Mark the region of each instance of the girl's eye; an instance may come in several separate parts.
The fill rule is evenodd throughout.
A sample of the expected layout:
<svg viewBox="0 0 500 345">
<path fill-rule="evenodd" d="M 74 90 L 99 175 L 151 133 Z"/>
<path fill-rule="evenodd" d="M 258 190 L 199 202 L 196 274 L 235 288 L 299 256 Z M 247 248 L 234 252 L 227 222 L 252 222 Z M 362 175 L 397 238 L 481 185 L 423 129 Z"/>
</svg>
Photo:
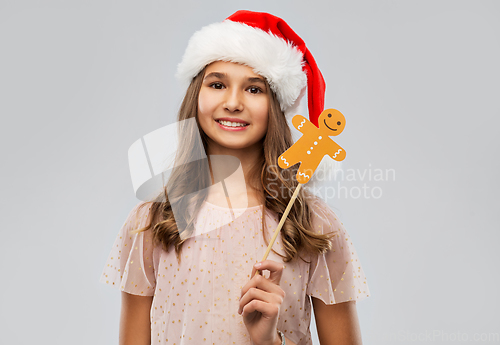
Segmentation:
<svg viewBox="0 0 500 345">
<path fill-rule="evenodd" d="M 218 89 L 222 89 L 224 87 L 222 83 L 218 82 L 215 82 L 209 85 L 211 88 Z"/>
<path fill-rule="evenodd" d="M 251 92 L 249 93 L 255 93 L 253 94 L 261 93 L 263 92 L 261 88 L 253 86 L 252 86 L 247 89 Z"/>
</svg>

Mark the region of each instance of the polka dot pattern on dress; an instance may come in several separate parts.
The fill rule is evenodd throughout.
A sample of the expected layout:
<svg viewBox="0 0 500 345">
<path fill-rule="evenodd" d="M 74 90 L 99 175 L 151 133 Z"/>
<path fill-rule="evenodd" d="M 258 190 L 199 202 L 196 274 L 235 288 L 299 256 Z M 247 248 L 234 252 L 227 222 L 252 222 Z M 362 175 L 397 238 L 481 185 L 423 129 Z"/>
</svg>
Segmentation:
<svg viewBox="0 0 500 345">
<path fill-rule="evenodd" d="M 135 295 L 153 296 L 151 315 L 151 343 L 172 344 L 252 344 L 241 316 L 237 313 L 241 289 L 249 280 L 253 265 L 262 259 L 267 246 L 262 233 L 262 217 L 265 217 L 265 238 L 270 239 L 279 221 L 278 216 L 265 209 L 264 215 L 261 206 L 231 210 L 205 202 L 195 218 L 195 234 L 184 242 L 181 264 L 177 260 L 174 250 L 164 251 L 160 245 L 153 245 L 151 230 L 133 235 L 129 231 L 145 226 L 149 220 L 149 204 L 136 213 L 139 205 L 133 208 L 119 232 L 104 268 L 100 281 L 106 284 Z M 359 301 L 369 296 L 368 285 L 360 262 L 349 235 L 335 214 L 326 203 L 318 199 L 313 204 L 313 230 L 320 233 L 336 231 L 331 250 L 322 255 L 311 255 L 307 260 L 310 264 L 299 259 L 285 264 L 280 285 L 286 294 L 278 321 L 278 328 L 291 340 L 299 345 L 312 344 L 309 328 L 312 310 L 310 296 L 321 299 L 324 303 L 329 304 L 352 300 Z M 277 252 L 284 255 L 280 234 L 272 248 Z M 283 262 L 279 256 L 272 252 L 267 259 Z M 268 277 L 270 272 L 264 271 L 264 277 Z"/>
</svg>

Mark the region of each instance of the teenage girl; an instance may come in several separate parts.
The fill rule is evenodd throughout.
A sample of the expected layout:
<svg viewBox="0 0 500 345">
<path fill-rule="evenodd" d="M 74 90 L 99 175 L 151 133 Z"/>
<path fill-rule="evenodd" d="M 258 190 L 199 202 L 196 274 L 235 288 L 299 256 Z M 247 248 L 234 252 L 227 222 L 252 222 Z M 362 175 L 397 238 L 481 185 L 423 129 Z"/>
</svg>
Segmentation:
<svg viewBox="0 0 500 345">
<path fill-rule="evenodd" d="M 294 113 L 308 86 L 309 119 L 315 124 L 323 106 L 325 85 L 322 76 L 305 44 L 282 19 L 266 13 L 238 11 L 224 21 L 204 27 L 192 37 L 178 70 L 178 76 L 189 83 L 179 114 L 179 150 L 174 169 L 162 194 L 152 202 L 140 202 L 130 213 L 118 235 L 100 281 L 122 290 L 122 307 L 120 325 L 120 344 L 254 344 L 258 345 L 297 344 L 312 344 L 309 331 L 312 301 L 320 344 L 362 344 L 355 303 L 369 296 L 368 286 L 356 252 L 348 234 L 335 214 L 324 201 L 302 188 L 266 261 L 259 262 L 297 184 L 295 177 L 297 166 L 284 170 L 278 168 L 277 159 L 293 142 L 286 118 Z M 241 180 L 232 177 L 237 175 L 225 157 L 237 158 Z M 208 159 L 193 159 L 205 151 Z"/>
</svg>

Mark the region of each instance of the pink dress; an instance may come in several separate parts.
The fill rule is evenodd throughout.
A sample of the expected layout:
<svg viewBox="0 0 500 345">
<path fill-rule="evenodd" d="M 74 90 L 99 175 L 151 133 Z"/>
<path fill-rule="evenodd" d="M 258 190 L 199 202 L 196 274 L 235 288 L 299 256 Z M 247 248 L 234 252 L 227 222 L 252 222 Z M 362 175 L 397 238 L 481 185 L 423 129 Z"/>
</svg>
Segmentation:
<svg viewBox="0 0 500 345">
<path fill-rule="evenodd" d="M 131 294 L 154 297 L 150 314 L 152 344 L 252 344 L 241 315 L 237 313 L 241 289 L 249 280 L 253 265 L 261 260 L 267 248 L 262 235 L 262 207 L 258 206 L 245 209 L 228 209 L 205 202 L 198 213 L 195 224 L 196 231 L 193 236 L 187 239 L 182 248 L 180 265 L 172 248 L 166 253 L 160 245 L 152 246 L 151 230 L 136 235 L 128 232 L 148 224 L 149 204 L 136 215 L 137 205 L 131 212 L 119 232 L 105 266 L 100 281 Z M 327 305 L 352 300 L 359 301 L 369 296 L 369 290 L 361 264 L 349 235 L 336 215 L 324 201 L 318 199 L 313 202 L 313 222 L 315 231 L 322 233 L 339 230 L 332 242 L 332 249 L 325 254 L 303 256 L 310 264 L 299 259 L 286 263 L 279 286 L 287 293 L 281 306 L 278 327 L 287 337 L 299 345 L 312 344 L 310 332 L 311 305 L 310 296 L 320 299 Z M 265 209 L 266 237 L 270 239 L 279 221 L 278 216 Z M 272 249 L 284 255 L 281 237 L 279 234 Z M 271 251 L 267 259 L 283 262 L 281 258 Z M 269 277 L 269 271 L 263 271 L 264 277 Z"/>
</svg>

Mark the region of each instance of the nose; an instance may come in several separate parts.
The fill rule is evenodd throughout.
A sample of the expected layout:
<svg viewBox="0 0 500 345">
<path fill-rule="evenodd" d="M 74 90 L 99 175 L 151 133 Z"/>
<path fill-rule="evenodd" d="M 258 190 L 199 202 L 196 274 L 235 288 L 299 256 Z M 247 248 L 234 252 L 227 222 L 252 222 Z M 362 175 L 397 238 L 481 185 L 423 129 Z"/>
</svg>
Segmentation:
<svg viewBox="0 0 500 345">
<path fill-rule="evenodd" d="M 223 105 L 225 110 L 229 111 L 230 112 L 238 112 L 243 110 L 243 105 L 242 96 L 239 91 L 239 90 L 235 88 L 233 89 L 229 89 L 226 93 L 226 97 Z"/>
</svg>

